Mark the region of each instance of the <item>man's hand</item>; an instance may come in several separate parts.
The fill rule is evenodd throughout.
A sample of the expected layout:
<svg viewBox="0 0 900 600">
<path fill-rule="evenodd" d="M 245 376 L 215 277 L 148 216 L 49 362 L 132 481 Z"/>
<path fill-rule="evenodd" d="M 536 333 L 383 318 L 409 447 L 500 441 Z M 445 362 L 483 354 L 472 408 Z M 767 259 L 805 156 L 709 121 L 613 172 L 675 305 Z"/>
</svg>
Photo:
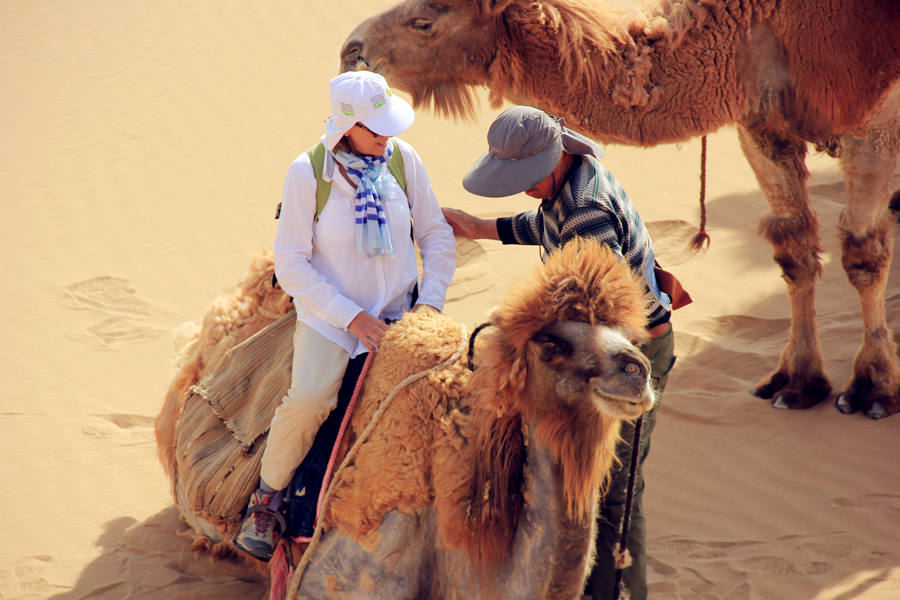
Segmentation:
<svg viewBox="0 0 900 600">
<path fill-rule="evenodd" d="M 360 311 L 353 319 L 348 326 L 347 329 L 357 337 L 371 351 L 377 350 L 379 344 L 388 326 L 381 320 L 364 311 Z"/>
<path fill-rule="evenodd" d="M 461 210 L 447 207 L 442 207 L 442 211 L 445 218 L 452 228 L 455 236 L 470 239 L 488 239 L 499 240 L 499 234 L 497 233 L 496 220 L 492 219 L 482 219 L 474 216 Z"/>
</svg>

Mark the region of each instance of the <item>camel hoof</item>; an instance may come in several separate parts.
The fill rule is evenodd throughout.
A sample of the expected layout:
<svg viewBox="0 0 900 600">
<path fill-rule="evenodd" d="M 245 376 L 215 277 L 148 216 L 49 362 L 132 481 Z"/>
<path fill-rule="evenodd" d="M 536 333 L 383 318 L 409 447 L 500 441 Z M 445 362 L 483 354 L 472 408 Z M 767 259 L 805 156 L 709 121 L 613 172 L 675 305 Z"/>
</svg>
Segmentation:
<svg viewBox="0 0 900 600">
<path fill-rule="evenodd" d="M 857 378 L 852 381 L 841 393 L 835 403 L 836 409 L 845 414 L 849 414 L 862 410 L 867 417 L 874 420 L 881 419 L 896 413 L 900 412 L 900 403 L 896 400 L 897 392 L 878 389 L 869 378 Z"/>
<path fill-rule="evenodd" d="M 841 394 L 836 400 L 835 405 L 838 411 L 844 414 L 850 414 L 855 413 L 857 409 L 850 400 L 845 394 Z"/>
<path fill-rule="evenodd" d="M 775 373 L 761 383 L 754 389 L 750 392 L 755 396 L 764 399 L 770 399 L 780 390 L 788 385 L 790 380 L 787 375 L 780 373 Z"/>
<path fill-rule="evenodd" d="M 880 402 L 876 401 L 872 405 L 870 409 L 866 412 L 866 416 L 873 420 L 877 420 L 888 416 L 889 414 L 887 410 L 882 406 Z"/>
<path fill-rule="evenodd" d="M 813 375 L 802 378 L 796 377 L 792 379 L 784 373 L 776 372 L 765 380 L 752 391 L 755 396 L 765 399 L 776 398 L 772 402 L 773 407 L 779 409 L 807 409 L 827 398 L 831 391 L 831 385 L 823 375 Z"/>
</svg>

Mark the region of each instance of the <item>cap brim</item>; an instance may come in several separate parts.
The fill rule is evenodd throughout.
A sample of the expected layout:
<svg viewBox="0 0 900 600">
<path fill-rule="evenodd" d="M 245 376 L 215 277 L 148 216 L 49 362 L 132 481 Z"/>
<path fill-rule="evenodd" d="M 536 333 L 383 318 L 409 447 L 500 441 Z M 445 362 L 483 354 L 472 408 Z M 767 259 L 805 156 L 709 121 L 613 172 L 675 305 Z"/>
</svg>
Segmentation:
<svg viewBox="0 0 900 600">
<path fill-rule="evenodd" d="M 398 135 L 408 129 L 414 121 L 415 116 L 413 108 L 403 99 L 393 94 L 390 98 L 390 106 L 389 110 L 375 117 L 363 120 L 362 123 L 371 130 L 380 135 L 388 137 Z"/>
<path fill-rule="evenodd" d="M 513 195 L 528 190 L 548 176 L 558 163 L 562 150 L 561 140 L 556 139 L 539 153 L 523 159 L 510 160 L 494 158 L 487 153 L 480 157 L 464 176 L 463 187 L 471 193 L 486 197 L 503 197 Z"/>
</svg>

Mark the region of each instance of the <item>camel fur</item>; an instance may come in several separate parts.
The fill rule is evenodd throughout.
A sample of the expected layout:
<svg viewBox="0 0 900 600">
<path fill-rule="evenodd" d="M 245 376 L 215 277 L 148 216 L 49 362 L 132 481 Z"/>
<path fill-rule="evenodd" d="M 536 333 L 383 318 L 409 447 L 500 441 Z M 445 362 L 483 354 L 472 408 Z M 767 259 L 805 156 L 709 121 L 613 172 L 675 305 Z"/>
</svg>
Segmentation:
<svg viewBox="0 0 900 600">
<path fill-rule="evenodd" d="M 341 451 L 354 444 L 378 410 L 384 411 L 350 463 L 338 474 L 323 518 L 324 533 L 297 588 L 287 590 L 289 597 L 456 598 L 578 598 L 591 565 L 596 512 L 601 489 L 613 464 L 620 421 L 634 418 L 654 405 L 648 362 L 635 345 L 646 340 L 645 302 L 640 287 L 607 247 L 597 242 L 573 242 L 552 256 L 534 275 L 519 284 L 492 315 L 491 325 L 477 337 L 474 352 L 475 372 L 467 369 L 465 353 L 437 370 L 433 368 L 454 357 L 466 340 L 462 325 L 434 310 L 418 310 L 391 325 L 372 364 Z M 398 387 L 408 376 L 429 370 L 425 376 L 403 387 Z M 222 540 L 230 529 L 221 523 L 211 523 Z M 159 445 L 173 445 L 174 439 L 159 435 Z M 175 495 L 183 514 L 191 510 Z M 189 523 L 197 524 L 197 515 L 185 514 Z M 294 557 L 305 549 L 294 544 Z M 169 471 L 174 479 L 188 474 Z M 210 526 L 196 528 L 206 535 Z"/>
<path fill-rule="evenodd" d="M 888 210 L 890 185 L 900 152 L 900 5 L 894 0 L 668 0 L 639 12 L 619 13 L 594 0 L 409 0 L 364 21 L 349 35 L 341 50 L 342 69 L 366 68 L 381 72 L 393 86 L 410 91 L 415 105 L 430 103 L 441 114 L 464 115 L 472 112 L 472 86 L 486 86 L 495 107 L 505 99 L 538 107 L 566 119 L 567 125 L 605 142 L 647 146 L 684 140 L 736 123 L 740 142 L 772 211 L 760 225 L 760 232 L 771 244 L 787 285 L 793 319 L 789 339 L 776 368 L 753 391 L 779 408 L 807 408 L 828 397 L 832 387 L 824 373 L 815 317 L 815 284 L 821 272 L 819 225 L 807 194 L 807 142 L 840 158 L 847 191 L 847 206 L 839 224 L 846 275 L 859 294 L 864 332 L 852 374 L 835 401 L 842 413 L 862 410 L 873 419 L 900 412 L 900 361 L 885 318 L 885 286 L 893 249 L 892 220 Z"/>
</svg>

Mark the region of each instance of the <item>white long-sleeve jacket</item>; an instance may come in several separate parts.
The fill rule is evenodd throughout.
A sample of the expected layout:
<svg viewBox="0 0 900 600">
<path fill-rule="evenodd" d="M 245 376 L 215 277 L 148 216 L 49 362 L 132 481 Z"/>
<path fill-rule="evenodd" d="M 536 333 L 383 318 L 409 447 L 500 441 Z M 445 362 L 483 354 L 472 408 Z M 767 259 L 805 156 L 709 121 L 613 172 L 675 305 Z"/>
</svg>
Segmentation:
<svg viewBox="0 0 900 600">
<path fill-rule="evenodd" d="M 423 271 L 417 302 L 443 310 L 446 292 L 454 273 L 456 262 L 455 238 L 441 211 L 420 157 L 408 143 L 394 137 L 403 158 L 407 193 L 389 176 L 390 184 L 382 200 L 394 250 L 394 255 L 369 257 L 357 251 L 354 228 L 354 199 L 356 190 L 338 173 L 332 155 L 326 154 L 325 175 L 332 183 L 328 201 L 318 218 L 314 221 L 316 181 L 308 155 L 304 152 L 289 167 L 284 184 L 282 206 L 274 243 L 274 263 L 278 282 L 294 300 L 298 319 L 347 350 L 352 357 L 366 351 L 365 346 L 346 328 L 355 316 L 362 310 L 382 319 L 398 319 L 410 307 L 412 292 L 418 277 L 415 249 L 410 231 L 412 217 L 415 242 L 420 251 Z"/>
</svg>

